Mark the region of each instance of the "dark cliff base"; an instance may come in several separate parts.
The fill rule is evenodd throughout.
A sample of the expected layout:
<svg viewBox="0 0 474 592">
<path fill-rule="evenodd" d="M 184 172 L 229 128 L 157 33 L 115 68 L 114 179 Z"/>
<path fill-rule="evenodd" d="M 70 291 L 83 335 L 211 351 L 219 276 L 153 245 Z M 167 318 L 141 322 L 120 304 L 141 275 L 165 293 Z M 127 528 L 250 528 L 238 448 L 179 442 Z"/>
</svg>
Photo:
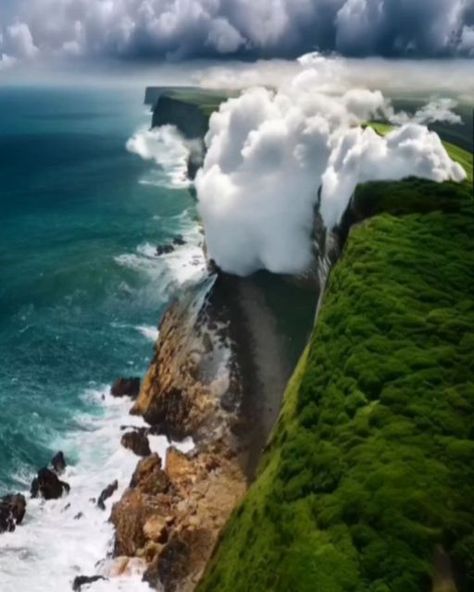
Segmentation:
<svg viewBox="0 0 474 592">
<path fill-rule="evenodd" d="M 293 368 L 310 335 L 316 307 L 316 298 L 314 286 L 290 282 L 284 278 L 261 272 L 247 278 L 243 278 L 226 274 L 220 274 L 214 287 L 211 298 L 228 317 L 230 336 L 234 345 L 235 364 L 238 369 L 242 391 L 242 399 L 239 405 L 239 421 L 238 434 L 244 453 L 242 458 L 247 476 L 252 479 L 269 435 L 277 419 L 285 389 Z"/>
</svg>

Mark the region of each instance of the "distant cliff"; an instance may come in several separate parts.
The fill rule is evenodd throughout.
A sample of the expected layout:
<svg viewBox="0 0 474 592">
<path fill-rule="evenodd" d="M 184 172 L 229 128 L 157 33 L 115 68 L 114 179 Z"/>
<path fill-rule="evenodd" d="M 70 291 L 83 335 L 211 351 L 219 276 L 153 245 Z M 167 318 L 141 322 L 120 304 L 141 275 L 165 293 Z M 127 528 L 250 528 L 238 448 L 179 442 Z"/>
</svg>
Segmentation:
<svg viewBox="0 0 474 592">
<path fill-rule="evenodd" d="M 152 127 L 158 127 L 164 125 L 172 125 L 176 126 L 186 139 L 203 139 L 208 130 L 209 118 L 198 105 L 180 100 L 169 96 L 160 96 L 153 109 Z"/>
</svg>

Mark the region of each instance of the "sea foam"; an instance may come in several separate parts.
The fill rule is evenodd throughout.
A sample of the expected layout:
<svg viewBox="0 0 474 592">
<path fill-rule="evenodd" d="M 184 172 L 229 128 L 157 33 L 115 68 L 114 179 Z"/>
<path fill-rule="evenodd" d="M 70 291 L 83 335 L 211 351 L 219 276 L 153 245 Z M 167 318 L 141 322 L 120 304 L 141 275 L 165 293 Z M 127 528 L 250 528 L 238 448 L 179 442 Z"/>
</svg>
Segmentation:
<svg viewBox="0 0 474 592">
<path fill-rule="evenodd" d="M 86 391 L 84 395 L 92 405 L 95 414 L 85 414 L 77 419 L 78 427 L 53 444 L 62 449 L 66 457 L 78 459 L 74 465 L 69 465 L 62 478 L 71 485 L 70 494 L 58 500 L 45 501 L 38 499 L 29 499 L 24 524 L 11 533 L 3 535 L 0 539 L 0 571 L 2 575 L 1 592 L 43 592 L 47 590 L 65 591 L 71 588 L 72 582 L 77 575 L 108 574 L 107 556 L 111 555 L 114 535 L 112 525 L 108 520 L 112 504 L 118 500 L 127 486 L 139 458 L 119 444 L 123 426 L 145 426 L 142 418 L 129 415 L 130 399 L 116 399 L 109 394 L 109 387 L 99 389 Z M 149 590 L 148 585 L 141 582 L 141 573 L 133 573 L 128 576 L 113 578 L 106 582 L 98 582 L 89 586 L 91 590 L 139 592 Z M 119 488 L 106 503 L 106 511 L 99 510 L 95 502 L 102 490 L 114 480 L 118 480 Z M 150 448 L 164 459 L 169 443 L 165 436 L 149 436 Z M 191 439 L 173 445 L 183 451 L 192 449 L 193 443 Z M 29 484 L 25 482 L 25 491 Z"/>
</svg>

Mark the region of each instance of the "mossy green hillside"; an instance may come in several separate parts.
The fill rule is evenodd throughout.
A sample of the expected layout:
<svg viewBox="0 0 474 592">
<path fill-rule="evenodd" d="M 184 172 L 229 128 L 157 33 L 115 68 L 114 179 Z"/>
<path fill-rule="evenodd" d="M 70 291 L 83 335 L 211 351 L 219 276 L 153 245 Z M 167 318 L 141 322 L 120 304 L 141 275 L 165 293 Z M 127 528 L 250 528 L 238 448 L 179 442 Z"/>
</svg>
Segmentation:
<svg viewBox="0 0 474 592">
<path fill-rule="evenodd" d="M 373 217 L 352 228 L 343 254 L 331 274 L 321 312 L 309 344 L 288 387 L 282 412 L 262 461 L 259 474 L 242 505 L 235 511 L 198 591 L 205 592 L 418 592 L 431 590 L 436 574 L 435 550 L 442 548 L 450 558 L 458 591 L 474 590 L 474 303 L 474 213 L 470 185 L 441 185 L 410 181 L 393 184 L 372 184 L 358 189 L 355 210 L 370 206 Z"/>
</svg>

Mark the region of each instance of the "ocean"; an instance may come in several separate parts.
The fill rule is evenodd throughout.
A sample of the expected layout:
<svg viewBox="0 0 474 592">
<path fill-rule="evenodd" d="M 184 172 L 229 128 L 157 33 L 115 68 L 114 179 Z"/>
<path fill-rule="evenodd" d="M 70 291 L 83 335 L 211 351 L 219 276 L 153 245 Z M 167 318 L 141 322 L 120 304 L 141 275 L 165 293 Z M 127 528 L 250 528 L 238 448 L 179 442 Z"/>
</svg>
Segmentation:
<svg viewBox="0 0 474 592">
<path fill-rule="evenodd" d="M 125 146 L 136 130 L 146 130 L 152 117 L 143 104 L 144 88 L 119 89 L 22 88 L 0 88 L 0 494 L 28 491 L 32 477 L 59 450 L 63 450 L 69 465 L 64 478 L 72 486 L 69 497 L 54 501 L 29 500 L 25 521 L 14 533 L 0 535 L 0 592 L 62 592 L 70 589 L 75 575 L 97 573 L 97 565 L 111 549 L 113 531 L 107 520 L 111 504 L 127 484 L 138 458 L 119 446 L 121 425 L 140 424 L 141 419 L 128 416 L 129 401 L 115 400 L 108 394 L 111 382 L 119 376 L 143 376 L 149 363 L 161 313 L 185 283 L 198 281 L 205 273 L 200 231 L 193 201 L 182 179 L 184 172 L 163 146 L 162 166 L 133 154 Z M 94 584 L 92 590 L 148 590 L 138 573 L 122 579 Z M 104 513 L 96 508 L 91 499 L 116 478 L 121 486 Z M 187 243 L 168 255 L 156 256 L 156 246 L 170 242 L 175 236 L 183 236 Z M 163 452 L 167 445 L 163 437 L 151 437 L 152 449 Z"/>
</svg>

